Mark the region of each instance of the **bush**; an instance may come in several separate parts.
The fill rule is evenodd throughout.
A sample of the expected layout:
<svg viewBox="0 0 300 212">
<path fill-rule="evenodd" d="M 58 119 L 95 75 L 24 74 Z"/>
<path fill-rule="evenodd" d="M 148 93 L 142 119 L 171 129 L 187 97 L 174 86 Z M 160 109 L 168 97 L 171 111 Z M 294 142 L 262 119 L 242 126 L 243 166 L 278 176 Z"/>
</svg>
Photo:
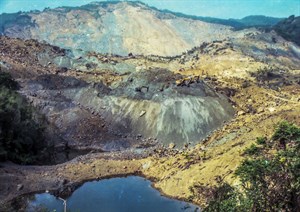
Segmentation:
<svg viewBox="0 0 300 212">
<path fill-rule="evenodd" d="M 16 82 L 11 78 L 10 74 L 4 72 L 0 72 L 0 87 L 5 87 L 9 89 L 14 90 L 18 89 L 18 85 L 17 82 Z"/>
<path fill-rule="evenodd" d="M 280 124 L 276 127 L 274 135 L 272 137 L 273 140 L 277 141 L 277 146 L 281 147 L 282 148 L 286 148 L 287 143 L 291 143 L 292 142 L 296 144 L 299 149 L 300 145 L 300 128 L 299 128 L 293 124 L 284 121 L 280 123 L 278 123 Z"/>
<path fill-rule="evenodd" d="M 269 80 L 272 79 L 280 77 L 279 72 L 280 74 L 280 69 L 276 67 L 268 66 L 269 67 L 260 68 L 255 72 L 250 74 L 251 76 L 256 78 L 256 80 L 261 81 Z"/>
<path fill-rule="evenodd" d="M 253 144 L 248 148 L 244 151 L 244 152 L 245 155 L 249 155 L 253 156 L 254 155 L 258 155 L 259 154 L 261 149 L 254 144 Z"/>
<path fill-rule="evenodd" d="M 259 137 L 256 139 L 256 143 L 259 145 L 265 145 L 266 143 L 266 138 L 264 137 Z"/>
<path fill-rule="evenodd" d="M 240 196 L 239 192 L 235 190 L 235 188 L 224 182 L 223 182 L 218 185 L 219 186 L 214 188 L 212 192 L 213 194 L 212 199 L 209 203 L 207 207 L 203 209 L 203 212 L 220 212 L 224 211 L 225 212 L 234 211 L 238 211 L 238 207 Z"/>
<path fill-rule="evenodd" d="M 281 122 L 276 128 L 272 138 L 275 142 L 260 138 L 256 141 L 261 144 L 266 144 L 261 149 L 262 153 L 261 155 L 245 159 L 235 172 L 235 176 L 239 178 L 241 183 L 241 188 L 235 188 L 227 189 L 228 192 L 221 192 L 225 189 L 223 185 L 219 185 L 216 191 L 221 196 L 216 196 L 209 201 L 209 205 L 203 211 L 300 211 L 300 152 L 299 150 L 300 128 L 288 122 Z M 253 145 L 248 149 L 248 153 L 257 153 L 257 146 Z M 282 142 L 283 140 L 286 145 L 285 148 L 278 148 L 278 143 Z M 230 190 L 230 195 L 227 195 Z"/>
<path fill-rule="evenodd" d="M 44 135 L 43 123 L 38 119 L 37 113 L 33 109 L 17 92 L 18 84 L 6 73 L 0 72 L 0 161 L 9 160 L 19 163 L 27 164 L 35 162 L 39 154 L 46 146 Z"/>
</svg>

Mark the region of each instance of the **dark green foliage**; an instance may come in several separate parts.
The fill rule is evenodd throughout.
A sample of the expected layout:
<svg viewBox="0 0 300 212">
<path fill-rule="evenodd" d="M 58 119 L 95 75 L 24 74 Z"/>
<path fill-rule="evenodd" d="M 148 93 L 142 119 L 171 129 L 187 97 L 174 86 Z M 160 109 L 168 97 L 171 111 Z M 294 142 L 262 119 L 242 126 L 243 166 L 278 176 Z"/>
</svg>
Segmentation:
<svg viewBox="0 0 300 212">
<path fill-rule="evenodd" d="M 300 16 L 296 17 L 294 16 L 290 16 L 290 17 L 281 21 L 272 28 L 280 35 L 287 40 L 292 41 L 299 45 L 300 45 Z"/>
<path fill-rule="evenodd" d="M 278 125 L 274 134 L 272 138 L 278 142 L 276 143 L 280 146 L 278 147 L 286 148 L 287 143 L 294 142 L 295 142 L 295 146 L 296 144 L 299 149 L 300 145 L 300 128 L 299 128 L 296 126 L 285 121 L 283 122 L 282 122 Z"/>
<path fill-rule="evenodd" d="M 236 208 L 235 207 L 238 203 L 240 198 L 239 193 L 234 190 L 236 189 L 225 182 L 224 182 L 222 177 L 218 176 L 216 180 L 217 181 L 217 185 L 212 187 L 206 186 L 202 184 L 196 184 L 193 186 L 189 188 L 192 193 L 191 199 L 196 198 L 194 197 L 200 198 L 204 196 L 208 200 L 209 204 L 207 207 L 205 207 L 203 211 L 207 212 L 220 211 L 238 211 L 234 209 Z"/>
<path fill-rule="evenodd" d="M 251 73 L 251 76 L 255 77 L 258 81 L 270 80 L 275 78 L 279 78 L 280 76 L 280 69 L 276 67 L 268 66 L 270 67 L 265 67 L 257 70 L 257 72 L 253 73 Z"/>
<path fill-rule="evenodd" d="M 260 145 L 265 145 L 266 143 L 266 138 L 264 137 L 258 137 L 256 141 L 257 144 Z"/>
<path fill-rule="evenodd" d="M 214 190 L 215 196 L 209 200 L 209 204 L 203 211 L 300 211 L 300 152 L 299 150 L 300 128 L 287 122 L 281 122 L 276 128 L 272 140 L 268 141 L 264 138 L 257 138 L 257 145 L 264 145 L 260 149 L 260 154 L 246 159 L 242 163 L 236 170 L 235 175 L 240 179 L 241 185 L 240 189 L 229 187 L 224 193 L 224 183 L 219 185 Z M 254 152 L 257 146 L 253 145 L 250 152 Z M 284 146 L 281 145 L 284 140 Z"/>
<path fill-rule="evenodd" d="M 262 137 L 258 137 L 260 138 L 257 138 L 256 143 L 258 145 L 252 144 L 249 148 L 245 149 L 244 154 L 244 155 L 253 156 L 259 156 L 259 154 L 261 154 L 263 147 L 260 147 L 262 144 L 262 146 L 266 145 L 266 138 Z M 260 145 L 260 146 L 256 146 L 259 145 Z"/>
<path fill-rule="evenodd" d="M 253 144 L 243 152 L 245 153 L 243 154 L 250 155 L 258 155 L 260 152 L 260 148 L 258 147 L 254 144 Z"/>
<path fill-rule="evenodd" d="M 9 89 L 14 90 L 18 89 L 18 84 L 13 80 L 9 74 L 4 72 L 0 72 L 0 87 L 4 87 Z"/>
<path fill-rule="evenodd" d="M 278 168 L 272 161 L 267 160 L 263 159 L 249 160 L 245 160 L 237 170 L 236 174 L 241 180 L 243 188 L 246 193 L 246 198 L 251 201 L 251 208 L 258 210 L 266 210 L 272 207 L 269 203 L 273 200 L 270 199 L 271 192 L 273 192 L 269 185 L 270 181 L 269 177 L 274 175 L 274 174 Z"/>
<path fill-rule="evenodd" d="M 10 160 L 18 163 L 22 163 L 26 164 L 35 162 L 36 159 L 39 154 L 45 147 L 45 142 L 43 134 L 43 127 L 38 122 L 40 121 L 38 115 L 33 116 L 35 114 L 32 108 L 26 103 L 25 99 L 18 94 L 16 90 L 18 87 L 17 83 L 11 78 L 9 74 L 0 71 L 0 160 Z"/>
<path fill-rule="evenodd" d="M 205 212 L 221 212 L 238 211 L 237 205 L 238 205 L 240 197 L 238 196 L 240 195 L 233 187 L 226 183 L 222 182 L 216 187 L 211 191 L 209 191 L 213 193 L 212 199 L 209 203 L 209 205 L 202 211 Z"/>
</svg>

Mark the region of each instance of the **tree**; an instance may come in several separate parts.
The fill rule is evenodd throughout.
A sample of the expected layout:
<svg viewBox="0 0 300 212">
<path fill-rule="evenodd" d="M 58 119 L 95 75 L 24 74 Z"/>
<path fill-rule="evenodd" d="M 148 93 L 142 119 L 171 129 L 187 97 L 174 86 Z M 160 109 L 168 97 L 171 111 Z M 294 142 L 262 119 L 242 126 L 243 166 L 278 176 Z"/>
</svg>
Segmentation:
<svg viewBox="0 0 300 212">
<path fill-rule="evenodd" d="M 0 72 L 0 160 L 10 160 L 18 163 L 22 163 L 26 164 L 35 162 L 40 152 L 47 147 L 44 137 L 44 132 L 43 123 L 39 123 L 40 120 L 34 116 L 38 113 L 28 104 L 24 98 L 17 93 L 18 85 L 11 77 L 8 73 Z"/>
<path fill-rule="evenodd" d="M 241 188 L 225 187 L 227 192 L 224 193 L 224 183 L 219 185 L 215 191 L 218 195 L 211 199 L 204 211 L 291 211 L 300 211 L 300 150 L 299 146 L 300 140 L 300 128 L 285 121 L 279 123 L 271 140 L 267 140 L 262 138 L 257 138 L 257 145 L 252 146 L 244 152 L 249 156 L 247 157 L 236 170 L 235 176 L 239 178 L 241 183 Z M 255 154 L 256 151 L 260 151 L 260 154 Z"/>
</svg>

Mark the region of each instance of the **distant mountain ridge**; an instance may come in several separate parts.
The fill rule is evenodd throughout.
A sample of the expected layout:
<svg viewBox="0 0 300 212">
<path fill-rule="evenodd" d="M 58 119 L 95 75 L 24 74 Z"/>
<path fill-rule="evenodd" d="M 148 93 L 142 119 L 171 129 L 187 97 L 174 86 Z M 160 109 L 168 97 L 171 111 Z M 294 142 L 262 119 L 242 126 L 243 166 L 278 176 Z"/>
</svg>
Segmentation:
<svg viewBox="0 0 300 212">
<path fill-rule="evenodd" d="M 188 15 L 181 13 L 177 12 L 173 12 L 169 10 L 161 10 L 161 11 L 175 15 L 179 17 L 189 18 L 190 19 L 203 21 L 208 23 L 212 23 L 225 25 L 233 27 L 238 30 L 239 29 L 241 29 L 251 27 L 270 27 L 275 25 L 285 18 L 270 17 L 261 15 L 255 15 L 247 16 L 241 19 L 235 19 L 229 18 L 231 19 L 225 19 L 210 17 L 196 16 L 192 15 Z"/>
<path fill-rule="evenodd" d="M 167 9 L 162 9 L 162 10 L 152 6 L 150 6 L 140 1 L 138 1 L 132 2 L 128 1 L 129 4 L 139 3 L 154 10 L 168 14 L 174 15 L 178 17 L 188 18 L 190 19 L 203 21 L 208 23 L 212 23 L 225 25 L 233 27 L 237 29 L 245 28 L 250 27 L 264 27 L 269 26 L 267 27 L 273 26 L 279 22 L 285 18 L 283 18 L 272 17 L 261 15 L 252 15 L 239 19 L 232 19 L 234 18 L 225 19 L 210 17 L 192 15 L 184 14 L 185 13 L 171 11 Z M 118 3 L 118 1 L 109 1 L 112 3 Z M 98 2 L 91 2 L 94 4 L 100 3 Z M 108 2 L 103 2 L 106 3 Z"/>
<path fill-rule="evenodd" d="M 216 18 L 192 16 L 151 7 L 141 2 L 128 2 L 110 1 L 108 2 L 93 2 L 89 4 L 78 7 L 61 7 L 54 9 L 47 8 L 42 11 L 21 12 L 13 14 L 4 14 L 0 15 L 0 34 L 12 37 L 16 37 L 24 39 L 35 39 L 65 48 L 78 49 L 103 53 L 126 55 L 130 53 L 136 54 L 151 55 L 170 56 L 179 55 L 183 52 L 188 50 L 205 42 L 211 42 L 217 40 L 222 40 L 240 35 L 234 31 L 238 29 L 246 28 L 250 26 L 271 26 L 280 20 L 276 18 L 264 17 L 264 21 L 260 20 L 262 16 L 251 16 L 240 19 L 231 19 L 225 20 Z"/>
<path fill-rule="evenodd" d="M 233 32 L 230 26 L 209 23 L 202 21 L 179 17 L 173 14 L 162 12 L 156 9 L 153 9 L 140 2 L 93 2 L 93 3 L 78 7 L 61 7 L 54 9 L 46 9 L 41 12 L 34 11 L 25 13 L 7 14 L 2 14 L 0 18 L 0 24 L 1 34 L 11 37 L 16 37 L 24 39 L 28 39 L 32 38 L 65 48 L 78 49 L 103 53 L 126 55 L 130 53 L 137 54 L 150 55 L 171 56 L 178 55 L 204 42 L 210 42 L 214 40 L 221 40 L 231 36 Z"/>
<path fill-rule="evenodd" d="M 234 20 L 239 23 L 244 27 L 259 27 L 257 26 L 266 27 L 273 26 L 275 25 L 282 20 L 283 20 L 283 18 L 279 18 L 271 17 L 260 15 L 250 15 L 252 16 L 247 16 L 241 19 L 228 19 L 230 20 Z"/>
</svg>

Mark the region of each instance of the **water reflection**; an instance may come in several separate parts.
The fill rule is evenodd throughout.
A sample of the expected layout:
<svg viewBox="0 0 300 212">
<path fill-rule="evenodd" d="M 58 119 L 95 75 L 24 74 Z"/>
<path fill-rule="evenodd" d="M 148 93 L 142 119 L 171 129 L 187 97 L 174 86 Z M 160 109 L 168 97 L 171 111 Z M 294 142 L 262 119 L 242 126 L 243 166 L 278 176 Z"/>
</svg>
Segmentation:
<svg viewBox="0 0 300 212">
<path fill-rule="evenodd" d="M 151 182 L 140 177 L 132 176 L 124 178 L 114 178 L 105 180 L 89 182 L 85 183 L 72 194 L 72 196 L 67 199 L 67 211 L 94 212 L 142 212 L 169 212 L 184 211 L 186 212 L 199 211 L 198 207 L 192 204 L 164 197 L 156 190 L 151 187 Z M 29 202 L 27 209 L 27 211 L 36 211 L 40 210 L 57 211 L 57 212 L 64 211 L 63 201 L 47 193 L 42 194 L 36 194 L 34 199 Z"/>
</svg>

